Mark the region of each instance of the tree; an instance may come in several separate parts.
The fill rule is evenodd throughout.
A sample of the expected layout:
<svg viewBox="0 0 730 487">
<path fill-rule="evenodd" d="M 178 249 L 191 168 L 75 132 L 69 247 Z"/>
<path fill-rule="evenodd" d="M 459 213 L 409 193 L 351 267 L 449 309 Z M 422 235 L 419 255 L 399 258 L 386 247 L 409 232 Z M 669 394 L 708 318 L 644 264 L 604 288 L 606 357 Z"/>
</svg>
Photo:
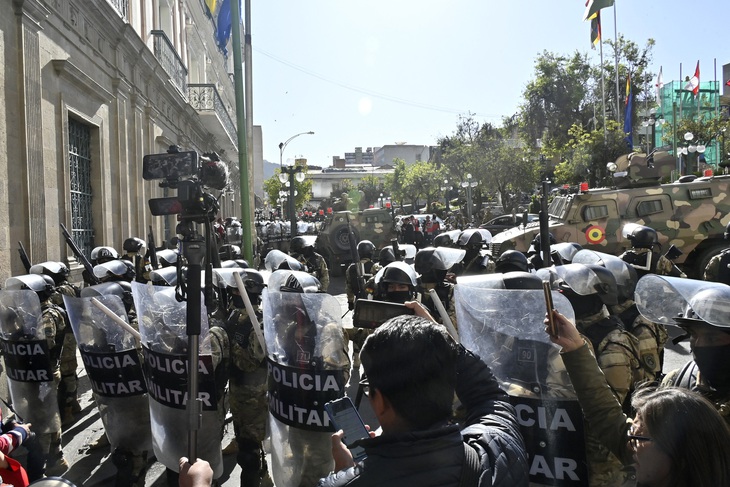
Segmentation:
<svg viewBox="0 0 730 487">
<path fill-rule="evenodd" d="M 394 161 L 394 172 L 391 174 L 387 174 L 384 179 L 384 186 L 391 196 L 392 201 L 397 202 L 398 205 L 402 207 L 405 197 L 403 189 L 403 183 L 405 179 L 407 166 L 404 160 L 397 157 Z"/>
<path fill-rule="evenodd" d="M 358 185 L 358 190 L 362 192 L 364 196 L 363 197 L 366 207 L 376 202 L 379 198 L 384 189 L 384 184 L 376 175 L 367 175 L 363 177 Z"/>
<path fill-rule="evenodd" d="M 420 200 L 425 200 L 427 205 L 427 212 L 430 212 L 431 202 L 439 197 L 441 183 L 443 179 L 443 173 L 437 168 L 435 163 L 426 161 L 419 161 L 407 167 L 403 184 L 403 191 L 409 200 L 413 205 L 415 211 Z"/>
<path fill-rule="evenodd" d="M 311 199 L 313 182 L 311 178 L 305 178 L 308 172 L 306 163 L 302 162 L 304 160 L 297 160 L 294 165 L 303 167 L 304 180 L 300 182 L 294 179 L 295 191 L 296 191 L 295 202 L 295 209 L 301 209 Z M 268 197 L 270 205 L 276 207 L 280 192 L 285 191 L 289 194 L 289 190 L 285 183 L 283 185 L 279 179 L 280 169 L 276 168 L 273 176 L 264 181 L 264 189 Z"/>
</svg>

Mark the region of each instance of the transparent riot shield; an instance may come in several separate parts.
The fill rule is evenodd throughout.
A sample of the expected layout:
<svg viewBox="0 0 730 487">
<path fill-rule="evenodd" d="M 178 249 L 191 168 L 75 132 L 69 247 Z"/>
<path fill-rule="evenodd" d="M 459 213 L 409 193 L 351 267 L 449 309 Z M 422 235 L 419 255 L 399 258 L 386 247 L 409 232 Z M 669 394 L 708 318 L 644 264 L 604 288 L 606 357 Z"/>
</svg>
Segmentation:
<svg viewBox="0 0 730 487">
<path fill-rule="evenodd" d="M 52 433 L 61 431 L 61 424 L 57 398 L 57 382 L 54 378 L 54 361 L 59 359 L 50 357 L 50 351 L 53 345 L 46 336 L 43 324 L 41 306 L 37 294 L 30 290 L 2 290 L 0 294 L 0 339 L 11 398 L 15 409 L 25 422 L 32 422 L 35 433 Z"/>
<path fill-rule="evenodd" d="M 269 422 L 271 435 L 273 480 L 277 487 L 316 485 L 319 478 L 327 475 L 333 468 L 330 438 L 333 428 L 324 410 L 324 403 L 344 396 L 350 365 L 345 338 L 340 319 L 342 313 L 339 303 L 333 296 L 322 293 L 302 293 L 278 292 L 264 291 L 264 324 L 268 355 L 269 391 Z"/>
<path fill-rule="evenodd" d="M 277 249 L 273 249 L 267 253 L 265 260 L 265 269 L 272 272 L 280 268 L 282 264 L 286 262 L 287 266 L 286 268 L 293 270 L 301 270 L 302 266 L 297 259 Z"/>
<path fill-rule="evenodd" d="M 120 319 L 128 323 L 128 319 L 122 299 L 115 295 L 102 295 L 92 298 L 76 298 L 64 296 L 64 302 L 83 362 L 107 437 L 113 448 L 119 448 L 133 452 L 152 451 L 152 443 L 147 388 L 144 378 L 139 350 L 132 334 L 104 313 L 102 306 L 112 312 Z"/>
<path fill-rule="evenodd" d="M 559 347 L 551 343 L 544 329 L 546 306 L 543 290 L 523 290 L 501 289 L 496 280 L 492 280 L 496 288 L 489 288 L 485 281 L 478 286 L 470 286 L 459 281 L 455 289 L 456 310 L 460 337 L 463 345 L 480 356 L 489 365 L 514 405 L 530 459 L 530 478 L 532 485 L 586 486 L 588 477 L 582 412 L 559 354 Z M 553 292 L 554 308 L 574 322 L 574 312 L 568 300 L 557 292 Z"/>
<path fill-rule="evenodd" d="M 149 397 L 149 406 L 154 452 L 158 460 L 171 470 L 179 471 L 179 458 L 187 455 L 189 418 L 186 411 L 187 397 L 187 356 L 188 338 L 186 334 L 187 304 L 176 300 L 174 288 L 132 282 L 132 289 L 142 342 L 145 376 Z M 218 414 L 215 374 L 205 305 L 201 305 L 201 322 L 199 372 L 199 396 L 202 412 L 202 424 L 198 431 L 198 456 L 207 460 L 213 468 L 215 478 L 221 477 L 223 470 L 221 446 L 222 416 Z"/>
<path fill-rule="evenodd" d="M 726 328 L 730 326 L 728 319 L 730 315 L 730 286 L 720 283 L 651 274 L 647 274 L 640 279 L 636 286 L 635 299 L 639 311 L 646 319 L 666 325 L 677 326 L 676 318 L 697 318 L 717 327 Z M 686 316 L 689 307 L 691 310 L 692 316 Z M 699 294 L 707 291 L 704 298 Z"/>
</svg>

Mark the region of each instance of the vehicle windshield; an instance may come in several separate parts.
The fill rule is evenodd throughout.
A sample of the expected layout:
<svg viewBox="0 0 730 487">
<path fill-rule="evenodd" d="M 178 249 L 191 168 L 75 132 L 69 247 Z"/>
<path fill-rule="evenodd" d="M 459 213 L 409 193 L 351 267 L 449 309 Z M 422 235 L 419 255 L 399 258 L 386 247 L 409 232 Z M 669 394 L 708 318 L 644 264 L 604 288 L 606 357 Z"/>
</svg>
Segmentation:
<svg viewBox="0 0 730 487">
<path fill-rule="evenodd" d="M 563 219 L 566 215 L 572 198 L 568 196 L 555 196 L 549 206 L 548 211 L 548 215 L 553 218 L 558 219 Z"/>
</svg>

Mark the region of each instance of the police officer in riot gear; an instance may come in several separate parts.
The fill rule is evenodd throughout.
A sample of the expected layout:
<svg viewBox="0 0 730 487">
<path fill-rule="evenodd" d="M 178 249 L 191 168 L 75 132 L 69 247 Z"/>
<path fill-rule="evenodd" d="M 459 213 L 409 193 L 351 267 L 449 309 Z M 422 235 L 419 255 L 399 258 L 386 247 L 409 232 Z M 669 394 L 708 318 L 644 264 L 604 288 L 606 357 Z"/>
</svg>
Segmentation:
<svg viewBox="0 0 730 487">
<path fill-rule="evenodd" d="M 454 283 L 447 282 L 447 274 L 452 267 L 464 258 L 465 251 L 456 249 L 427 247 L 418 251 L 415 257 L 414 268 L 415 272 L 420 274 L 420 287 L 422 291 L 422 303 L 428 308 L 430 313 L 440 322 L 442 321 L 437 306 L 433 301 L 429 291 L 433 289 L 444 307 L 452 323 L 456 328 L 456 316 L 453 298 Z"/>
<path fill-rule="evenodd" d="M 346 270 L 346 291 L 348 303 L 348 309 L 353 311 L 356 299 L 367 299 L 366 282 L 382 267 L 373 261 L 373 256 L 376 249 L 375 245 L 369 240 L 364 240 L 358 243 L 357 248 L 358 255 L 360 259 L 359 263 L 351 263 Z M 362 276 L 359 275 L 358 266 L 361 266 Z"/>
<path fill-rule="evenodd" d="M 147 244 L 144 240 L 136 237 L 130 237 L 125 240 L 123 244 L 123 250 L 125 251 L 125 255 L 121 257 L 124 260 L 130 261 L 134 263 L 135 273 L 138 282 L 147 282 L 148 278 L 148 274 L 152 269 L 150 263 L 146 261 L 145 257 Z"/>
<path fill-rule="evenodd" d="M 494 265 L 489 255 L 483 248 L 491 239 L 491 235 L 487 230 L 481 229 L 467 229 L 460 234 L 457 242 L 459 247 L 466 251 L 463 261 L 461 263 L 454 266 L 454 272 L 457 276 L 464 275 L 473 275 L 485 273 L 489 273 L 494 271 Z"/>
<path fill-rule="evenodd" d="M 119 254 L 113 247 L 107 246 L 99 246 L 92 249 L 90 256 L 90 262 L 93 266 L 113 260 L 117 260 L 121 258 Z"/>
<path fill-rule="evenodd" d="M 314 242 L 317 237 L 309 236 L 297 236 L 291 239 L 289 249 L 289 253 L 306 266 L 307 271 L 319 280 L 322 287 L 322 291 L 326 292 L 329 286 L 330 279 L 327 265 L 324 257 L 316 252 L 314 248 Z"/>
<path fill-rule="evenodd" d="M 234 425 L 235 441 L 223 453 L 237 452 L 237 462 L 241 467 L 241 487 L 258 487 L 265 477 L 269 483 L 266 461 L 262 446 L 266 433 L 266 422 L 268 413 L 267 394 L 267 371 L 264 347 L 253 328 L 254 323 L 249 315 L 233 274 L 240 273 L 246 293 L 256 314 L 256 325 L 261 326 L 263 316 L 260 309 L 261 295 L 265 286 L 263 276 L 255 269 L 215 269 L 214 271 L 221 294 L 225 295 L 226 308 L 229 313 L 222 325 L 227 333 L 230 347 L 229 386 L 229 402 Z"/>
<path fill-rule="evenodd" d="M 657 232 L 653 229 L 647 226 L 631 223 L 624 226 L 622 231 L 623 237 L 628 239 L 631 243 L 632 247 L 623 253 L 620 257 L 624 261 L 635 268 L 639 277 L 652 273 L 653 274 L 665 275 L 679 277 L 687 277 L 666 257 L 653 249 L 659 248 L 659 243 Z"/>
<path fill-rule="evenodd" d="M 543 261 L 542 254 L 541 236 L 539 232 L 533 239 L 527 253 L 527 257 L 530 264 L 535 270 L 545 267 L 546 265 Z M 557 243 L 555 236 L 551 233 L 549 233 L 549 243 L 551 246 Z M 555 258 L 555 254 L 551 253 L 551 258 Z M 557 265 L 559 265 L 563 262 L 558 262 Z M 553 262 L 549 265 L 557 263 Z"/>
<path fill-rule="evenodd" d="M 730 285 L 730 248 L 727 248 L 711 258 L 704 270 L 704 280 L 708 281 L 719 282 Z M 724 238 L 730 246 L 730 223 L 728 223 L 724 233 Z"/>
<path fill-rule="evenodd" d="M 41 305 L 41 325 L 48 348 L 52 378 L 52 382 L 56 387 L 60 382 L 60 361 L 67 318 L 63 309 L 52 303 L 51 298 L 53 294 L 55 284 L 51 276 L 31 274 L 8 278 L 5 288 L 9 290 L 30 290 L 36 293 Z M 37 426 L 37 446 L 29 451 L 27 469 L 29 478 L 32 482 L 46 475 L 59 475 L 68 469 L 68 463 L 64 457 L 61 442 L 60 416 L 58 412 L 58 405 L 54 404 L 52 410 L 40 408 L 25 419 Z"/>
<path fill-rule="evenodd" d="M 77 344 L 70 326 L 65 326 L 64 331 L 62 353 L 60 360 L 61 381 L 59 385 L 59 391 L 58 398 L 62 421 L 64 425 L 68 425 L 81 410 L 78 400 L 77 388 L 78 382 L 76 371 L 78 365 L 76 354 Z M 53 304 L 65 309 L 63 296 L 76 297 L 80 296 L 80 289 L 67 280 L 70 272 L 67 266 L 61 262 L 49 261 L 33 265 L 30 269 L 30 273 L 49 276 L 54 280 L 54 290 L 50 299 Z"/>
</svg>

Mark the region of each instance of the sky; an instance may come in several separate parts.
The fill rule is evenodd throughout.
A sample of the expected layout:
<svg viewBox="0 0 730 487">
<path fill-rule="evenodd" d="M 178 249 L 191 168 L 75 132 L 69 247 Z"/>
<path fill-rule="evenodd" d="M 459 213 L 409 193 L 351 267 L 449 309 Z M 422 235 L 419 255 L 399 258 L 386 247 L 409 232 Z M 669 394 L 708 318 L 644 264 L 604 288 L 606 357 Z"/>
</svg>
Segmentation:
<svg viewBox="0 0 730 487">
<path fill-rule="evenodd" d="M 253 101 L 253 123 L 262 127 L 264 159 L 277 164 L 280 157 L 279 144 L 297 133 L 313 131 L 315 135 L 301 135 L 291 140 L 284 151 L 283 162 L 291 164 L 295 158 L 304 157 L 312 165 L 331 166 L 333 156 L 344 157 L 345 152 L 397 143 L 436 145 L 438 138 L 454 134 L 460 115 L 472 113 L 477 121 L 500 125 L 502 117 L 517 113 L 526 84 L 533 78 L 535 57 L 544 50 L 568 56 L 576 51 L 588 53 L 597 65 L 600 51 L 590 49 L 590 22 L 582 22 L 586 0 L 307 0 L 268 0 L 251 2 Z M 662 66 L 664 82 L 679 79 L 681 62 L 683 76 L 692 75 L 699 59 L 702 82 L 715 79 L 715 58 L 717 63 L 717 79 L 722 78 L 722 64 L 730 64 L 730 43 L 726 34 L 730 12 L 730 0 L 616 0 L 616 23 L 619 33 L 643 47 L 650 37 L 657 41 L 652 51 L 651 71 L 656 74 Z M 603 38 L 614 38 L 614 8 L 602 10 Z M 604 56 L 612 52 L 606 46 Z"/>
</svg>

